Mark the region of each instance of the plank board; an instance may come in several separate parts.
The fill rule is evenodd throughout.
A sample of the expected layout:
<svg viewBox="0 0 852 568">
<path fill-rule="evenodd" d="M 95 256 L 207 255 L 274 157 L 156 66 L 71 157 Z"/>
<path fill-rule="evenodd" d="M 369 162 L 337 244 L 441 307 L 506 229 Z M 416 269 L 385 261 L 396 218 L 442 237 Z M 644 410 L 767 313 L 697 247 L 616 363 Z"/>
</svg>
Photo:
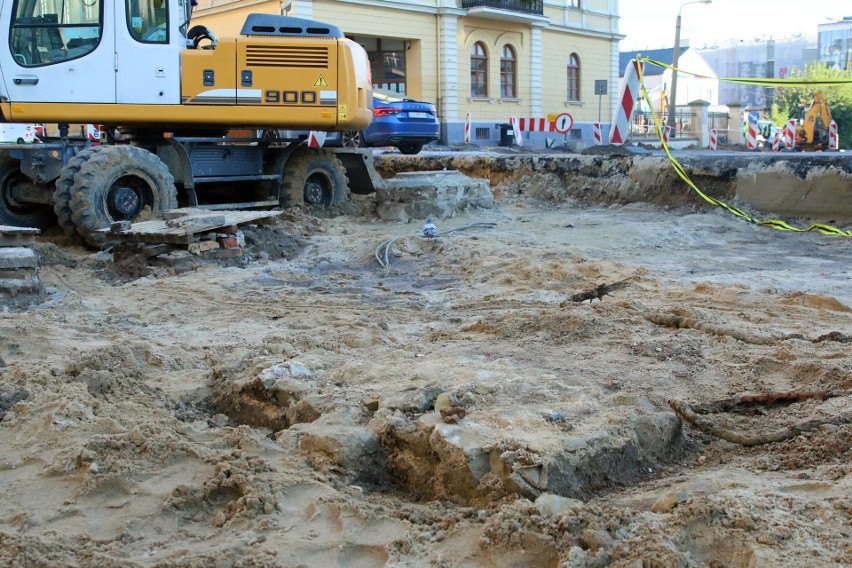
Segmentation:
<svg viewBox="0 0 852 568">
<path fill-rule="evenodd" d="M 132 224 L 128 231 L 114 232 L 109 229 L 103 229 L 111 239 L 119 241 L 179 244 L 189 244 L 195 241 L 199 234 L 224 228 L 233 229 L 237 225 L 280 215 L 282 211 L 278 210 L 266 211 L 248 211 L 222 210 L 210 211 L 194 208 L 170 210 L 169 215 L 172 219 L 181 217 L 180 212 L 192 218 L 193 223 L 183 226 L 170 226 L 164 218 Z M 209 217 L 210 222 L 204 223 L 204 217 Z"/>
<path fill-rule="evenodd" d="M 36 228 L 28 227 L 20 227 L 12 226 L 0 225 L 0 234 L 21 235 L 36 235 L 40 233 L 40 229 Z"/>
</svg>

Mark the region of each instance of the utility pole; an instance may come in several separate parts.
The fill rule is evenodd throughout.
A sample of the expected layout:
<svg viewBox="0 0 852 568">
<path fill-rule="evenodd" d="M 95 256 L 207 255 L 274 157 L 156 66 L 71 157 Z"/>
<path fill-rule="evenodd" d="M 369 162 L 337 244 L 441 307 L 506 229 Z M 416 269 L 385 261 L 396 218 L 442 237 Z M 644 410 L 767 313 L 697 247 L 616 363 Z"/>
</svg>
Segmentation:
<svg viewBox="0 0 852 568">
<path fill-rule="evenodd" d="M 706 4 L 710 4 L 713 0 L 694 0 L 692 1 L 683 3 L 679 8 L 676 20 L 675 35 L 675 40 L 672 61 L 672 76 L 671 95 L 669 101 L 669 111 L 667 124 L 672 127 L 670 136 L 675 139 L 677 132 L 676 124 L 677 86 L 677 69 L 679 61 L 681 26 L 681 11 L 684 6 L 697 3 Z"/>
</svg>

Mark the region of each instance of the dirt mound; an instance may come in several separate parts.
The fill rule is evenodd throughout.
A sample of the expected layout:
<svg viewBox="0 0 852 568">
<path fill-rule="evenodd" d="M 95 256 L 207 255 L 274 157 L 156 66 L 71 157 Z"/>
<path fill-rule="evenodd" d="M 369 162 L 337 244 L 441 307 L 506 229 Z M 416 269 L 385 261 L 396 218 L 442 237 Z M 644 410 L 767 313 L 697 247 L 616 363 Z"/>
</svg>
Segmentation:
<svg viewBox="0 0 852 568">
<path fill-rule="evenodd" d="M 41 268 L 47 298 L 31 308 L 0 313 L 0 564 L 41 566 L 580 566 L 842 566 L 852 554 L 848 529 L 852 507 L 852 425 L 839 419 L 848 414 L 852 369 L 848 352 L 852 305 L 845 268 L 852 263 L 845 241 L 813 234 L 782 235 L 718 212 L 681 214 L 648 204 L 593 207 L 578 196 L 598 192 L 611 204 L 636 191 L 630 175 L 660 181 L 659 200 L 675 190 L 649 166 L 629 174 L 620 158 L 568 155 L 564 164 L 545 164 L 532 155 L 505 155 L 488 162 L 455 161 L 499 179 L 503 202 L 493 209 L 470 211 L 439 221 L 439 238 L 423 238 L 419 223 L 385 223 L 365 214 L 364 200 L 325 219 L 303 208 L 245 229 L 249 261 L 237 266 L 203 262 L 191 271 L 108 278 L 116 268 L 104 254 L 40 245 L 50 260 Z M 769 432 L 811 420 L 819 426 L 784 442 L 746 448 L 703 434 L 680 420 L 667 401 L 679 398 L 697 407 L 744 393 L 830 391 L 838 396 L 713 415 L 720 425 L 748 432 Z M 386 264 L 377 262 L 377 246 L 390 241 Z M 614 180 L 584 184 L 607 171 Z M 590 293 L 612 283 L 622 283 L 603 295 Z"/>
</svg>

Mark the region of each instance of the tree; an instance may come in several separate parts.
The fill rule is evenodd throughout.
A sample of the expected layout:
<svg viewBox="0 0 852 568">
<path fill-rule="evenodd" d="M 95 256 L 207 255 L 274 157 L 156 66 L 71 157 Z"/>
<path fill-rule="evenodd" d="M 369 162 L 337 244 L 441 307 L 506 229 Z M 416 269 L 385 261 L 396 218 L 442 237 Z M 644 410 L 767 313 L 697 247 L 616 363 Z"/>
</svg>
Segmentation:
<svg viewBox="0 0 852 568">
<path fill-rule="evenodd" d="M 836 86 L 813 85 L 801 87 L 779 87 L 776 92 L 775 101 L 778 111 L 777 117 L 771 114 L 773 121 L 781 120 L 785 115 L 789 118 L 798 118 L 799 107 L 803 104 L 809 104 L 815 91 L 821 90 L 825 96 L 833 118 L 838 126 L 840 148 L 852 148 L 852 82 Z M 852 75 L 852 71 L 835 69 L 822 62 L 817 62 L 813 64 L 805 66 L 804 70 L 793 69 L 788 78 L 806 80 L 843 79 L 852 81 Z"/>
</svg>

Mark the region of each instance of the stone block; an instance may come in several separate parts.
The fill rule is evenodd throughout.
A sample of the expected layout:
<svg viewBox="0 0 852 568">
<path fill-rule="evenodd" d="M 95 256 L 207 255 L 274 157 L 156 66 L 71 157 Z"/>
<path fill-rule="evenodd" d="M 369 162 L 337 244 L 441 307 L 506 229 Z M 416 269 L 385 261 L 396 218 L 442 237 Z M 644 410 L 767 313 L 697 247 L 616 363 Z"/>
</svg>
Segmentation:
<svg viewBox="0 0 852 568">
<path fill-rule="evenodd" d="M 39 266 L 38 261 L 38 255 L 33 249 L 25 247 L 5 247 L 0 249 L 0 269 L 31 268 L 36 268 Z"/>
</svg>

